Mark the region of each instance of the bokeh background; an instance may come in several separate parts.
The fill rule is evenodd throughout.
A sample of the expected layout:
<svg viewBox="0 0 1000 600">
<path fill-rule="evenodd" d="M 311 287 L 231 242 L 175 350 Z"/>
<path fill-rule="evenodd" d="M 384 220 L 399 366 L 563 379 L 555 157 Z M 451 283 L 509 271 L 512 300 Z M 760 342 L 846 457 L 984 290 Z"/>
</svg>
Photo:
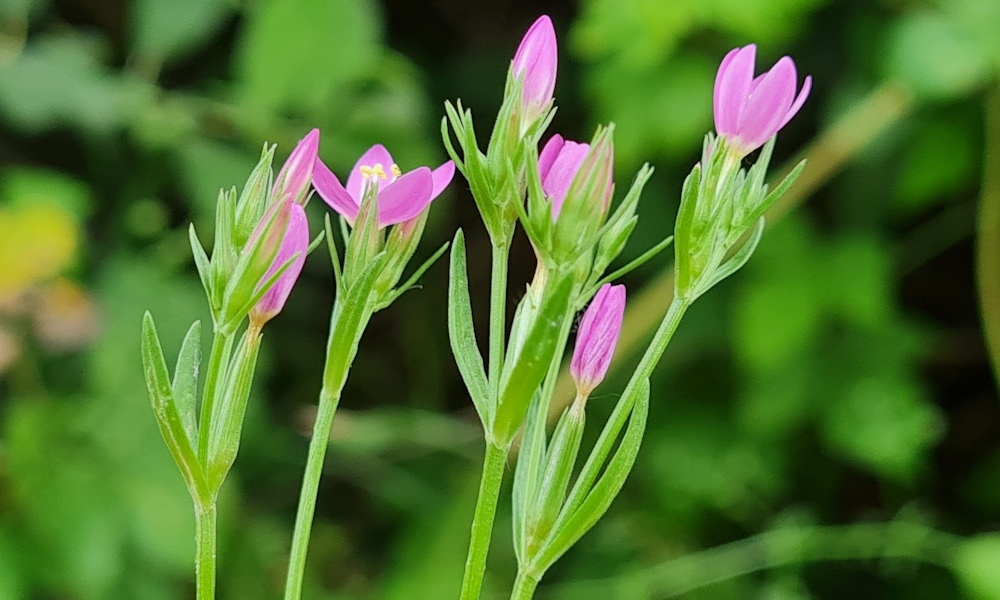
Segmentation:
<svg viewBox="0 0 1000 600">
<path fill-rule="evenodd" d="M 243 184 L 265 141 L 277 143 L 281 160 L 310 127 L 322 129 L 322 156 L 342 174 L 371 143 L 384 142 L 404 169 L 444 161 L 439 129 L 444 100 L 460 98 L 473 110 L 481 133 L 490 129 L 511 55 L 524 31 L 541 12 L 552 15 L 561 44 L 555 132 L 586 140 L 599 122 L 615 121 L 619 190 L 646 160 L 657 169 L 640 205 L 640 224 L 626 254 L 634 257 L 671 230 L 681 184 L 711 123 L 711 89 L 717 63 L 731 47 L 757 42 L 761 67 L 788 53 L 815 81 L 811 98 L 779 138 L 776 166 L 808 156 L 807 172 L 775 215 L 754 260 L 691 309 L 654 378 L 649 426 L 634 473 L 604 520 L 550 571 L 539 590 L 539 599 L 660 599 L 1000 598 L 1000 486 L 1000 412 L 981 311 L 1000 311 L 1000 224 L 989 220 L 1000 204 L 1000 3 L 996 0 L 619 0 L 463 2 L 459 0 L 0 0 L 0 600 L 163 600 L 193 597 L 193 525 L 189 498 L 153 423 L 138 361 L 141 312 L 152 310 L 169 356 L 192 320 L 208 317 L 188 247 L 187 222 L 209 240 L 217 190 Z M 483 441 L 449 351 L 446 333 L 446 269 L 443 262 L 371 324 L 360 349 L 333 432 L 310 554 L 306 598 L 434 600 L 458 595 Z M 223 491 L 219 598 L 278 599 L 320 373 L 333 285 L 330 265 L 321 251 L 312 257 L 285 311 L 269 326 L 241 453 Z M 590 400 L 588 421 L 596 431 L 666 305 L 667 252 L 626 278 L 632 304 L 618 369 Z M 468 238 L 474 310 L 485 325 L 489 246 L 465 184 L 458 179 L 433 209 L 422 252 L 427 256 L 462 226 Z M 495 534 L 485 597 L 506 598 L 515 568 L 510 542 L 509 496 L 505 493 Z M 510 305 L 518 300 L 535 265 L 521 238 L 513 254 Z M 313 201 L 309 215 L 317 228 L 326 206 Z"/>
</svg>

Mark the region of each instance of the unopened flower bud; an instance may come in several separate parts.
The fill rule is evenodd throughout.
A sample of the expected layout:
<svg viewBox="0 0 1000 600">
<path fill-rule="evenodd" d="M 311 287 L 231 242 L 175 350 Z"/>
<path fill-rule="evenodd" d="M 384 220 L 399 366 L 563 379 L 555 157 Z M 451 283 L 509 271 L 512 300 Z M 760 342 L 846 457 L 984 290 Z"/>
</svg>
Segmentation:
<svg viewBox="0 0 1000 600">
<path fill-rule="evenodd" d="M 277 175 L 271 197 L 278 199 L 286 196 L 299 204 L 303 204 L 308 196 L 313 176 L 313 171 L 318 152 L 320 131 L 314 128 L 297 144 Z"/>
<path fill-rule="evenodd" d="M 605 284 L 599 290 L 583 316 L 579 327 L 576 344 L 570 368 L 579 395 L 585 398 L 603 381 L 612 359 L 618 340 L 622 325 L 626 299 L 625 286 Z"/>
</svg>

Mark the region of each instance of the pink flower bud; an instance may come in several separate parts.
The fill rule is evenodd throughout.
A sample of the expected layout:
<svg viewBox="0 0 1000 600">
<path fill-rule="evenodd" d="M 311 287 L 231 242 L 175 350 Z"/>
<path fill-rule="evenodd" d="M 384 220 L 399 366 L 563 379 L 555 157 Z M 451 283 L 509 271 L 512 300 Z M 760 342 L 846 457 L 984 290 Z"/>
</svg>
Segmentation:
<svg viewBox="0 0 1000 600">
<path fill-rule="evenodd" d="M 538 166 L 543 190 L 551 202 L 552 217 L 553 221 L 557 220 L 569 188 L 584 162 L 590 149 L 589 144 L 565 140 L 561 135 L 555 133 L 546 144 L 539 156 Z"/>
<path fill-rule="evenodd" d="M 250 315 L 251 321 L 261 325 L 277 315 L 282 309 L 303 268 L 309 243 L 308 223 L 303 207 L 298 203 L 286 202 L 280 210 L 288 210 L 288 223 L 281 244 L 270 268 L 262 280 L 262 283 L 267 281 L 288 261 L 298 254 L 294 261 L 285 270 L 252 309 Z"/>
<path fill-rule="evenodd" d="M 800 92 L 796 95 L 797 78 L 794 62 L 787 56 L 782 58 L 768 71 L 754 78 L 756 46 L 752 44 L 730 51 L 723 60 L 717 74 L 714 93 L 714 116 L 717 133 L 727 139 L 733 152 L 741 158 L 760 147 L 778 132 L 799 110 L 805 101 L 811 88 L 811 77 L 807 76 Z"/>
<path fill-rule="evenodd" d="M 305 202 L 313 176 L 314 165 L 318 153 L 319 137 L 320 133 L 318 129 L 313 129 L 297 144 L 277 175 L 272 195 L 277 199 L 286 196 L 300 204 Z"/>
<path fill-rule="evenodd" d="M 449 184 L 454 174 L 454 163 L 448 161 L 433 171 L 427 167 L 421 167 L 403 174 L 383 145 L 375 145 L 360 158 L 350 173 L 345 187 L 331 170 L 320 160 L 316 158 L 313 183 L 319 195 L 327 204 L 351 223 L 356 220 L 366 190 L 374 187 L 376 191 L 380 227 L 406 222 L 418 216 Z"/>
<path fill-rule="evenodd" d="M 514 56 L 512 70 L 514 77 L 523 77 L 522 100 L 526 109 L 527 120 L 531 120 L 540 115 L 542 110 L 552 101 L 555 85 L 558 49 L 552 21 L 546 14 L 535 21 L 523 38 Z"/>
<path fill-rule="evenodd" d="M 626 299 L 625 286 L 606 284 L 598 291 L 580 322 L 574 354 L 570 366 L 571 374 L 575 381 L 579 395 L 585 397 L 604 379 L 615 351 L 622 325 Z"/>
</svg>

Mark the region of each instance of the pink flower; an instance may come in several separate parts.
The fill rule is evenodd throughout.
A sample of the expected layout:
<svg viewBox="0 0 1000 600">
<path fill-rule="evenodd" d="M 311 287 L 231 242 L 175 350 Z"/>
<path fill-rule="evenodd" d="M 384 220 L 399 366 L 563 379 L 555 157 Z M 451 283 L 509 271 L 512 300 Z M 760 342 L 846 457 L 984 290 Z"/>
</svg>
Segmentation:
<svg viewBox="0 0 1000 600">
<path fill-rule="evenodd" d="M 380 227 L 403 223 L 419 215 L 443 190 L 450 182 L 454 173 L 454 164 L 449 160 L 433 171 L 427 167 L 421 167 L 403 174 L 383 145 L 375 145 L 360 158 L 351 171 L 345 188 L 333 173 L 320 159 L 316 158 L 313 183 L 317 192 L 329 206 L 353 224 L 357 217 L 366 190 L 376 185 Z"/>
<path fill-rule="evenodd" d="M 305 137 L 300 140 L 289 156 L 276 177 L 272 195 L 276 198 L 282 198 L 285 194 L 298 203 L 304 203 L 309 191 L 309 187 L 313 176 L 314 164 L 317 158 L 320 133 L 318 129 L 313 129 Z"/>
<path fill-rule="evenodd" d="M 574 354 L 570 366 L 571 374 L 575 380 L 579 396 L 586 397 L 604 379 L 615 351 L 622 325 L 626 299 L 625 286 L 605 284 L 598 291 L 580 322 Z"/>
<path fill-rule="evenodd" d="M 536 119 L 553 98 L 557 68 L 557 44 L 552 21 L 546 14 L 536 20 L 522 39 L 513 60 L 512 71 L 515 78 L 523 76 L 522 100 L 527 110 L 527 120 Z"/>
<path fill-rule="evenodd" d="M 279 209 L 288 211 L 288 220 L 283 239 L 270 268 L 262 280 L 263 284 L 283 265 L 297 253 L 297 257 L 279 277 L 252 309 L 250 315 L 251 320 L 261 326 L 281 311 L 290 293 L 302 270 L 309 244 L 308 222 L 303 208 L 300 204 L 288 201 Z"/>
<path fill-rule="evenodd" d="M 573 181 L 583 166 L 590 150 L 590 144 L 565 140 L 560 134 L 555 134 L 547 142 L 539 156 L 538 164 L 543 190 L 549 198 L 552 206 L 552 220 L 557 220 L 568 192 Z M 602 200 L 602 210 L 606 211 L 612 192 L 612 169 L 608 164 L 607 177 Z M 611 152 L 606 152 L 596 159 L 612 161 L 613 157 Z"/>
<path fill-rule="evenodd" d="M 754 73 L 756 46 L 752 44 L 730 51 L 723 60 L 717 74 L 714 93 L 714 115 L 717 134 L 726 137 L 735 153 L 741 157 L 748 154 L 761 146 L 777 133 L 800 109 L 806 99 L 811 88 L 811 77 L 807 76 L 800 92 L 796 95 L 797 78 L 794 62 L 787 56 L 781 58 L 770 70 L 755 78 Z"/>
</svg>

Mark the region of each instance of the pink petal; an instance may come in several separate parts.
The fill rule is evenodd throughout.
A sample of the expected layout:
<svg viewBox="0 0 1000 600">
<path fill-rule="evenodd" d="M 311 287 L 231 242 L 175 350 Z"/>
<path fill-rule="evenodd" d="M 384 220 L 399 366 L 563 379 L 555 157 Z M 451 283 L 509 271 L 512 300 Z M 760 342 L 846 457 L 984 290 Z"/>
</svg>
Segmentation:
<svg viewBox="0 0 1000 600">
<path fill-rule="evenodd" d="M 432 200 L 438 196 L 450 183 L 454 175 L 455 167 L 453 162 L 449 160 L 440 166 L 431 173 L 433 185 L 431 196 Z"/>
<path fill-rule="evenodd" d="M 313 185 L 321 198 L 334 210 L 352 223 L 357 217 L 360 205 L 346 190 L 335 175 L 318 157 L 314 163 Z"/>
<path fill-rule="evenodd" d="M 590 149 L 589 144 L 566 141 L 542 182 L 543 191 L 551 198 L 553 220 L 557 219 L 566 195 L 577 173 L 585 160 Z"/>
<path fill-rule="evenodd" d="M 257 319 L 267 321 L 281 311 L 303 268 L 309 243 L 308 222 L 303 207 L 296 203 L 290 203 L 288 207 L 289 213 L 289 221 L 281 244 L 270 269 L 264 279 L 270 278 L 276 271 L 298 253 L 295 259 L 261 298 L 253 309 Z"/>
<path fill-rule="evenodd" d="M 554 161 L 561 151 L 565 141 L 561 135 L 555 134 L 549 140 L 543 148 L 539 156 L 538 167 L 540 176 L 544 181 Z"/>
<path fill-rule="evenodd" d="M 361 171 L 361 167 L 373 167 L 378 164 L 382 165 L 386 175 L 386 179 L 378 179 L 379 191 L 385 185 L 390 184 L 393 178 L 391 167 L 394 163 L 390 154 L 382 144 L 376 144 L 364 153 L 355 164 L 348 177 L 346 189 L 359 207 L 362 200 L 364 177 Z"/>
<path fill-rule="evenodd" d="M 581 394 L 586 395 L 604 379 L 616 348 L 622 325 L 626 299 L 625 286 L 605 284 L 597 293 L 581 320 L 573 356 L 570 367 L 571 373 Z"/>
<path fill-rule="evenodd" d="M 313 175 L 313 166 L 317 156 L 320 134 L 319 129 L 313 129 L 301 139 L 293 150 L 275 178 L 274 190 L 275 194 L 286 194 L 297 200 L 303 200 L 307 197 L 308 187 Z"/>
<path fill-rule="evenodd" d="M 752 44 L 738 50 L 735 55 L 728 55 L 717 75 L 715 97 L 715 119 L 717 132 L 721 135 L 733 135 L 737 134 L 753 78 L 756 49 L 756 45 Z"/>
<path fill-rule="evenodd" d="M 553 25 L 548 15 L 543 15 L 535 21 L 523 38 L 513 60 L 513 72 L 515 76 L 524 75 L 522 97 L 527 104 L 546 105 L 552 98 L 556 79 L 558 49 Z"/>
<path fill-rule="evenodd" d="M 383 227 L 403 222 L 413 218 L 421 213 L 431 201 L 434 185 L 431 170 L 427 167 L 420 167 L 403 175 L 380 191 L 378 196 L 379 224 Z"/>
<path fill-rule="evenodd" d="M 806 100 L 811 89 L 811 84 L 812 80 L 811 76 L 807 76 L 804 81 L 803 86 L 797 97 L 779 126 L 779 130 L 785 126 L 788 122 L 800 109 Z"/>
<path fill-rule="evenodd" d="M 752 89 L 741 118 L 739 134 L 744 146 L 754 149 L 760 146 L 777 132 L 794 98 L 796 83 L 795 67 L 790 58 L 784 56 L 775 65 Z"/>
</svg>

